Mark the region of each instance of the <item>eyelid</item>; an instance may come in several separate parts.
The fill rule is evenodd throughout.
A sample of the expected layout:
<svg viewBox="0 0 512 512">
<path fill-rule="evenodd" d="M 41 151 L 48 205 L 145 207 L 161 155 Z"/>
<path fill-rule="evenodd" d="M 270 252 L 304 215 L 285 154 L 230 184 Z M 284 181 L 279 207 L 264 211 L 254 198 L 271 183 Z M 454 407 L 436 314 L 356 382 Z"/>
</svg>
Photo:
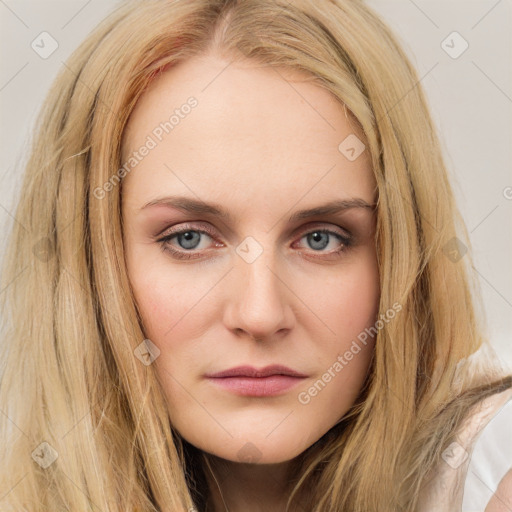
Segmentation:
<svg viewBox="0 0 512 512">
<path fill-rule="evenodd" d="M 166 238 L 175 234 L 178 234 L 182 232 L 187 230 L 191 231 L 204 232 L 214 239 L 216 238 L 216 231 L 207 224 L 200 223 L 195 225 L 190 223 L 184 222 L 186 223 L 181 223 L 171 227 L 172 228 L 167 228 L 160 233 L 155 236 L 156 242 L 159 239 Z"/>
<path fill-rule="evenodd" d="M 338 234 L 344 238 L 352 238 L 352 234 L 348 230 L 337 225 L 332 223 L 328 222 L 315 221 L 299 228 L 296 234 L 293 235 L 294 237 L 300 234 L 307 234 L 315 229 L 322 230 L 332 231 Z M 329 225 L 332 227 L 325 227 Z"/>
<path fill-rule="evenodd" d="M 156 241 L 188 230 L 193 231 L 204 232 L 209 235 L 212 239 L 217 239 L 217 235 L 216 230 L 206 223 L 199 222 L 198 224 L 184 222 L 171 227 L 172 228 L 167 228 L 155 236 Z M 316 228 L 337 232 L 336 230 L 341 230 L 340 236 L 344 238 L 352 238 L 353 236 L 348 230 L 337 225 L 327 222 L 315 221 L 301 227 L 293 232 L 292 237 L 303 236 Z M 331 228 L 326 228 L 326 225 L 331 225 Z"/>
</svg>

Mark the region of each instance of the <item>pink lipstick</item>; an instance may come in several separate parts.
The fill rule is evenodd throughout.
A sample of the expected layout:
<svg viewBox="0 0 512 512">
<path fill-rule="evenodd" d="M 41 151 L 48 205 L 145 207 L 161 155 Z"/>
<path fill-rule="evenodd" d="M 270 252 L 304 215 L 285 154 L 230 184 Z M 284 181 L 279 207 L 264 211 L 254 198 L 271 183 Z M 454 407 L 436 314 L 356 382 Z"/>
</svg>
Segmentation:
<svg viewBox="0 0 512 512">
<path fill-rule="evenodd" d="M 281 365 L 272 365 L 261 369 L 257 369 L 248 365 L 240 366 L 216 373 L 205 375 L 212 383 L 222 388 L 242 396 L 264 397 L 275 396 L 281 394 L 304 380 L 308 376 Z"/>
</svg>

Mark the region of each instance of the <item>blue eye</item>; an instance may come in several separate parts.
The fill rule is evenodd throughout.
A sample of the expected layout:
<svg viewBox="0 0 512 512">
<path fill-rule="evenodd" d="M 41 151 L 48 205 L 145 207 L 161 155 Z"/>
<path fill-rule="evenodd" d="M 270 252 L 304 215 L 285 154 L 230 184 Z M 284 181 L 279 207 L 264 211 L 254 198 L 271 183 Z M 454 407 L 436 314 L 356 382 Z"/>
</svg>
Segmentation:
<svg viewBox="0 0 512 512">
<path fill-rule="evenodd" d="M 204 236 L 215 240 L 215 236 L 212 229 L 205 227 L 200 229 L 190 225 L 184 225 L 180 230 L 173 231 L 157 240 L 160 244 L 163 251 L 169 254 L 176 259 L 196 259 L 203 256 L 202 250 L 198 248 Z M 336 231 L 327 229 L 315 229 L 307 232 L 302 235 L 299 240 L 306 238 L 312 253 L 319 253 L 321 257 L 338 256 L 349 249 L 352 245 L 352 239 Z M 323 251 L 329 244 L 338 241 L 338 247 L 330 251 Z M 176 238 L 176 244 L 170 243 Z"/>
<path fill-rule="evenodd" d="M 196 250 L 198 245 L 203 237 L 203 235 L 207 235 L 209 238 L 213 238 L 213 233 L 205 229 L 197 229 L 189 226 L 185 226 L 180 230 L 175 231 L 157 240 L 157 242 L 161 244 L 162 249 L 176 259 L 191 259 L 200 257 L 201 255 L 196 252 L 192 253 L 191 251 Z M 175 237 L 182 250 L 176 248 L 172 245 L 170 243 Z"/>
<path fill-rule="evenodd" d="M 203 233 L 197 231 L 189 230 L 187 231 L 181 232 L 174 235 L 173 238 L 175 237 L 180 245 L 185 249 L 196 249 L 199 242 Z"/>
<path fill-rule="evenodd" d="M 351 241 L 349 238 L 331 230 L 323 229 L 316 229 L 305 234 L 301 238 L 306 238 L 315 253 L 321 251 L 327 247 L 334 237 L 341 245 L 341 247 L 333 251 L 328 252 L 328 254 L 337 253 L 346 250 L 350 245 Z"/>
</svg>

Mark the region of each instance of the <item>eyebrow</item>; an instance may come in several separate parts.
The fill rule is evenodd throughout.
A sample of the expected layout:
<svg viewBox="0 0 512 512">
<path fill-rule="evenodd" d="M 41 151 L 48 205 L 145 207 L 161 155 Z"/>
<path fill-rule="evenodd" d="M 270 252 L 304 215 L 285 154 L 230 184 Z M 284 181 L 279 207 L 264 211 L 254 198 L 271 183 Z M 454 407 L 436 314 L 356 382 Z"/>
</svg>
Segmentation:
<svg viewBox="0 0 512 512">
<path fill-rule="evenodd" d="M 139 209 L 142 210 L 155 205 L 171 207 L 182 211 L 186 213 L 192 213 L 216 216 L 229 221 L 233 220 L 232 216 L 220 205 L 213 203 L 209 203 L 184 196 L 169 196 L 152 200 Z M 371 204 L 361 198 L 351 198 L 345 199 L 333 200 L 322 205 L 315 207 L 294 212 L 288 219 L 289 223 L 312 217 L 333 214 L 356 208 L 361 209 L 367 209 L 373 211 L 377 204 Z"/>
</svg>

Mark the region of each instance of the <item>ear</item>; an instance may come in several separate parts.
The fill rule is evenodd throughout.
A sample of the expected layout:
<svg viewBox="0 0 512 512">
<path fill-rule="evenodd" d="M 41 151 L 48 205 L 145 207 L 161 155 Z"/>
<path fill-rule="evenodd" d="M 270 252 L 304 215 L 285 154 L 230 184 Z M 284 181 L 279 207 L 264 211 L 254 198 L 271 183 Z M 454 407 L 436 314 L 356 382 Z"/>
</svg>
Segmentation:
<svg viewBox="0 0 512 512">
<path fill-rule="evenodd" d="M 502 479 L 491 499 L 486 507 L 484 512 L 508 512 L 512 510 L 512 466 Z"/>
</svg>

